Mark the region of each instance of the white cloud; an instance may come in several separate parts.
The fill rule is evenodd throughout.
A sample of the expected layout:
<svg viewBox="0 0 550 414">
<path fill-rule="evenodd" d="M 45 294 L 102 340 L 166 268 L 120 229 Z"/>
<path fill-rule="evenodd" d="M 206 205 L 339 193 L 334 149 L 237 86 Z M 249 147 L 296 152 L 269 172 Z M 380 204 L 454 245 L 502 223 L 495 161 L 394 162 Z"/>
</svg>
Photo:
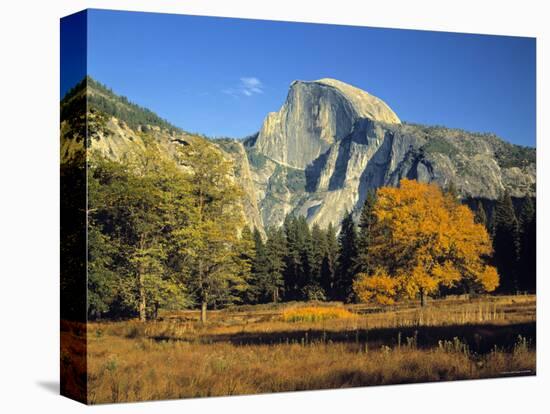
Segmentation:
<svg viewBox="0 0 550 414">
<path fill-rule="evenodd" d="M 222 94 L 223 93 L 235 96 L 243 95 L 248 97 L 252 96 L 256 94 L 262 94 L 264 86 L 262 82 L 258 78 L 254 77 L 241 77 L 240 82 L 238 86 L 233 88 L 227 88 L 222 90 Z"/>
<path fill-rule="evenodd" d="M 243 77 L 239 80 L 241 80 L 241 86 L 243 90 L 243 91 L 247 96 L 251 96 L 253 94 L 259 94 L 263 93 L 263 85 L 261 81 L 257 78 L 255 77 Z"/>
</svg>

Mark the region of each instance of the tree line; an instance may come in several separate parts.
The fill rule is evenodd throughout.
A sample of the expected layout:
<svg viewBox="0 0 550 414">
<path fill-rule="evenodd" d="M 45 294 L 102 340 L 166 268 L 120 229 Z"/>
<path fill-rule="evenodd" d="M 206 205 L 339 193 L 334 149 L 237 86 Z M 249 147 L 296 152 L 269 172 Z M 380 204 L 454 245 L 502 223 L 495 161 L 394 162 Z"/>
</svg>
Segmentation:
<svg viewBox="0 0 550 414">
<path fill-rule="evenodd" d="M 523 200 L 513 200 L 509 192 L 505 190 L 496 202 L 488 215 L 482 203 L 478 201 L 476 207 L 476 220 L 486 226 L 492 237 L 494 249 L 494 263 L 498 270 L 502 280 L 499 290 L 501 293 L 528 292 L 534 293 L 536 289 L 536 210 L 535 199 L 526 196 Z"/>
</svg>

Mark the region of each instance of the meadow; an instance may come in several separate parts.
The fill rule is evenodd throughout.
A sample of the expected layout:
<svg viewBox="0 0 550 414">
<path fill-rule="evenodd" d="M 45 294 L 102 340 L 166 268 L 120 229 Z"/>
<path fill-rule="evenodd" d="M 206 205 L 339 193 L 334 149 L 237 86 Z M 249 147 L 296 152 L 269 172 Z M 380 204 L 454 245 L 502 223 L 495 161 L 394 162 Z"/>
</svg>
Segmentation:
<svg viewBox="0 0 550 414">
<path fill-rule="evenodd" d="M 228 309 L 211 311 L 206 325 L 199 322 L 199 311 L 162 312 L 158 320 L 144 323 L 134 320 L 89 323 L 86 329 L 73 323 L 62 323 L 62 366 L 71 382 L 62 385 L 66 391 L 87 385 L 88 402 L 92 404 L 146 400 L 247 394 L 393 384 L 502 377 L 513 375 L 534 375 L 536 371 L 536 297 L 532 295 L 518 296 L 488 296 L 476 298 L 457 297 L 431 301 L 422 309 L 414 301 L 392 306 L 346 305 L 338 303 L 293 302 L 277 305 L 236 306 Z"/>
</svg>

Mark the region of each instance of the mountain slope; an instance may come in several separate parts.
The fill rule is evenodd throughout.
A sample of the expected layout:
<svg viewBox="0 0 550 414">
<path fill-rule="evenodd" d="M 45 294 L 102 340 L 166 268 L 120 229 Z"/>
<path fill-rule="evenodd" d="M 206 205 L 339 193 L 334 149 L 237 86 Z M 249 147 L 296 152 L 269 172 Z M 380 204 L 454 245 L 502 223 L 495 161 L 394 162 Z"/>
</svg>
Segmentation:
<svg viewBox="0 0 550 414">
<path fill-rule="evenodd" d="M 203 137 L 186 132 L 172 125 L 149 110 L 138 106 L 119 96 L 93 79 L 88 77 L 65 96 L 61 103 L 61 163 L 68 162 L 74 157 L 80 156 L 86 148 L 87 160 L 92 160 L 96 157 L 103 157 L 122 162 L 131 157 L 140 156 L 147 147 L 155 146 L 161 156 L 178 161 L 178 148 L 182 146 L 190 146 L 201 152 L 204 148 L 221 152 L 227 158 L 233 160 L 233 178 L 245 189 L 241 204 L 243 214 L 250 226 L 263 227 L 256 203 L 255 192 L 246 186 L 246 176 L 241 170 L 241 165 L 247 165 L 247 157 L 243 148 L 241 158 L 233 156 L 230 151 L 212 143 Z M 182 169 L 193 171 L 193 165 L 180 165 Z"/>
</svg>

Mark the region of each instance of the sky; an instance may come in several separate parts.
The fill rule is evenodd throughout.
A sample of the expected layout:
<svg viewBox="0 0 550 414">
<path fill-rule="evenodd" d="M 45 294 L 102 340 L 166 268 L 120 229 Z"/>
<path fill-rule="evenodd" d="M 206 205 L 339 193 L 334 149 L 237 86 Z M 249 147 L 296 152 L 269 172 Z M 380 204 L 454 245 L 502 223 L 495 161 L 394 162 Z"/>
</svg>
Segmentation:
<svg viewBox="0 0 550 414">
<path fill-rule="evenodd" d="M 87 15 L 87 70 L 89 75 L 138 104 L 148 108 L 185 130 L 215 137 L 244 137 L 258 131 L 267 113 L 280 110 L 293 80 L 313 80 L 327 77 L 335 78 L 358 87 L 384 100 L 403 121 L 456 128 L 477 132 L 492 132 L 513 143 L 531 146 L 536 145 L 536 43 L 534 38 L 480 35 L 314 24 L 129 12 L 90 10 Z M 75 74 L 62 80 L 61 96 L 74 84 Z"/>
</svg>

